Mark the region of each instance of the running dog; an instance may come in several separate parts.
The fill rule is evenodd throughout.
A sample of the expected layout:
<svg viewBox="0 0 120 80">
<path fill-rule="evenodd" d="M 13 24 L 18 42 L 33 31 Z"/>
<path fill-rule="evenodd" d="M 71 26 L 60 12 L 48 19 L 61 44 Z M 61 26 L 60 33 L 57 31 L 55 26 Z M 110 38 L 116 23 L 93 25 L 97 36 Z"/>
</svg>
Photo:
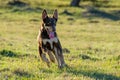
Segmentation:
<svg viewBox="0 0 120 80">
<path fill-rule="evenodd" d="M 66 64 L 65 65 L 64 57 L 62 51 L 62 47 L 58 38 L 56 31 L 56 25 L 58 18 L 58 12 L 56 8 L 55 10 L 52 17 L 50 17 L 47 15 L 47 11 L 44 9 L 42 13 L 42 24 L 40 28 L 39 33 L 37 38 L 39 46 L 38 47 L 40 56 L 42 60 L 42 61 L 46 62 L 48 67 L 50 67 L 50 61 L 53 62 L 55 62 L 55 58 L 56 58 L 58 65 L 59 68 L 63 68 Z M 47 53 L 49 56 L 49 60 L 46 56 Z"/>
</svg>

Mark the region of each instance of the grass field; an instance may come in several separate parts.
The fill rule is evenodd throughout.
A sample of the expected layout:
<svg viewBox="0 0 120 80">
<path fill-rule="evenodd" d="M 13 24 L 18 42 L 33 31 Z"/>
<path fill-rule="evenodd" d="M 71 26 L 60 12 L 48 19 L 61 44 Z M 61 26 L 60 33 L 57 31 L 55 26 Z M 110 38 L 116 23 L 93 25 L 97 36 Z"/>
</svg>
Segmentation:
<svg viewBox="0 0 120 80">
<path fill-rule="evenodd" d="M 98 7 L 92 6 L 92 3 L 86 1 L 81 3 L 81 7 L 71 7 L 69 6 L 70 0 L 58 0 L 54 1 L 46 0 L 22 0 L 27 4 L 23 6 L 12 6 L 7 4 L 9 0 L 0 0 L 0 80 L 120 80 L 120 4 L 119 6 L 120 0 L 111 0 L 108 4 Z M 57 30 L 63 49 L 65 60 L 68 66 L 62 69 L 58 69 L 56 64 L 51 64 L 51 66 L 49 69 L 41 60 L 38 53 L 38 45 L 36 39 L 41 22 L 41 13 L 43 9 L 47 9 L 49 14 L 52 16 L 54 9 L 58 9 L 59 14 L 59 18 L 57 26 Z"/>
</svg>

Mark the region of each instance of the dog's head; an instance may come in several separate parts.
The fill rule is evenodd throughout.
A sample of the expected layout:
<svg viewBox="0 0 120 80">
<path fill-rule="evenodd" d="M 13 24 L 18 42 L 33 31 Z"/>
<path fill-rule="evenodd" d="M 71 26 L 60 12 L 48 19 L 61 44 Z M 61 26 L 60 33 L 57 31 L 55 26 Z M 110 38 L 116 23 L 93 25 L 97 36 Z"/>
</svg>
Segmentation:
<svg viewBox="0 0 120 80">
<path fill-rule="evenodd" d="M 47 15 L 47 11 L 45 10 L 43 10 L 42 14 L 42 18 L 44 26 L 44 27 L 50 31 L 56 31 L 56 25 L 58 18 L 58 14 L 57 10 L 55 10 L 52 17 L 50 17 Z"/>
<path fill-rule="evenodd" d="M 58 19 L 58 15 L 57 8 L 54 12 L 52 17 L 50 17 L 47 15 L 47 11 L 45 10 L 43 10 L 42 14 L 43 26 L 44 28 L 47 32 L 50 37 L 54 37 L 54 32 L 56 32 L 56 24 Z"/>
</svg>

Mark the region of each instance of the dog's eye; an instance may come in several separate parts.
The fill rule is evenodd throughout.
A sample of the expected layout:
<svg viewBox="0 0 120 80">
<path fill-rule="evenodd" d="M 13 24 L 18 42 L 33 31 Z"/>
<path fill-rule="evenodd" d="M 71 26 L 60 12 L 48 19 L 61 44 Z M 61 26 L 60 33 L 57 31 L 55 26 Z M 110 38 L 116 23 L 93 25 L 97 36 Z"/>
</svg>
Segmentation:
<svg viewBox="0 0 120 80">
<path fill-rule="evenodd" d="M 50 26 L 51 24 L 51 22 L 49 22 L 45 24 L 47 25 L 45 26 Z"/>
</svg>

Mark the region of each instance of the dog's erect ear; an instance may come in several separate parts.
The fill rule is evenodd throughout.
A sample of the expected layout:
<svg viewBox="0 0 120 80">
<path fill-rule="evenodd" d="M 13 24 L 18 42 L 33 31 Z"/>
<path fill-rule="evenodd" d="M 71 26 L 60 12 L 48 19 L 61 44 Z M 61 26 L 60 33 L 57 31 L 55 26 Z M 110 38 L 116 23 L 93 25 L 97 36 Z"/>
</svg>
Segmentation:
<svg viewBox="0 0 120 80">
<path fill-rule="evenodd" d="M 42 13 L 42 20 L 44 20 L 47 16 L 48 18 L 47 11 L 44 9 Z"/>
<path fill-rule="evenodd" d="M 56 8 L 53 14 L 53 18 L 57 19 L 56 20 L 57 22 L 58 18 L 58 12 Z"/>
</svg>

